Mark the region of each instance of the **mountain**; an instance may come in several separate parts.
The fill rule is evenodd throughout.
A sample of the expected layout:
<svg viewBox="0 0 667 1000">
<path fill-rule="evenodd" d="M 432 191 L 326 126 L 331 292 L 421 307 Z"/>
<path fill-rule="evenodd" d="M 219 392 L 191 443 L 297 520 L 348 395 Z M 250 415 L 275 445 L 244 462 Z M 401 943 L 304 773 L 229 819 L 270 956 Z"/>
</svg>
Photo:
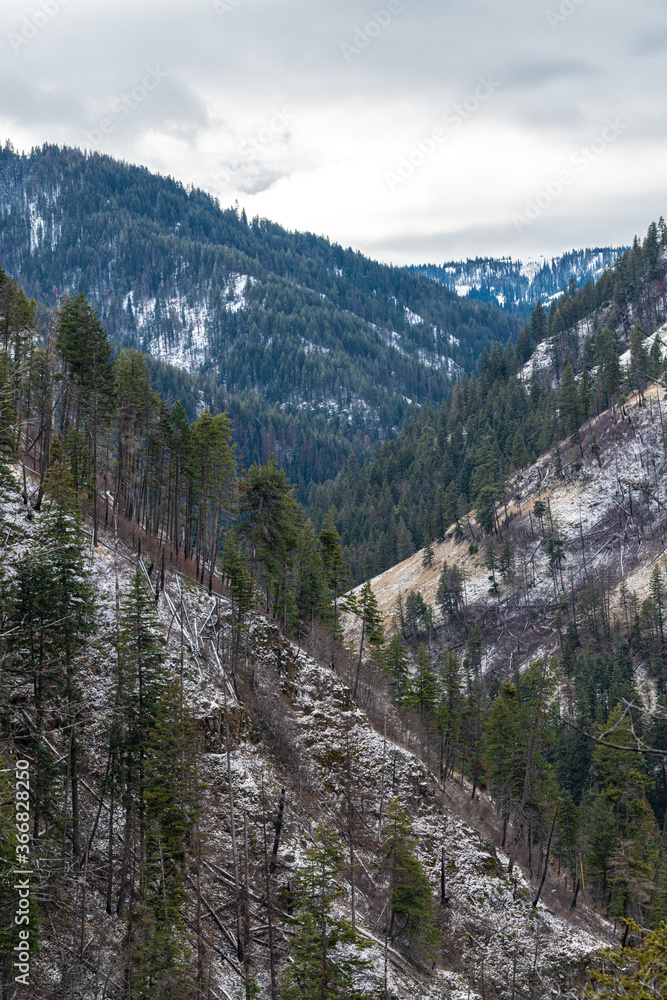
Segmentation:
<svg viewBox="0 0 667 1000">
<path fill-rule="evenodd" d="M 134 346 L 152 357 L 154 381 L 169 403 L 179 397 L 192 418 L 202 406 L 231 412 L 237 442 L 247 462 L 266 459 L 273 450 L 306 499 L 310 485 L 333 477 L 351 453 L 363 459 L 375 443 L 393 436 L 406 416 L 421 405 L 439 405 L 461 372 L 474 370 L 484 349 L 515 337 L 518 323 L 495 305 L 462 301 L 451 291 L 407 270 L 381 265 L 314 234 L 289 232 L 263 218 L 249 221 L 234 209 L 222 210 L 210 195 L 102 155 L 48 145 L 19 156 L 8 143 L 0 152 L 0 265 L 21 281 L 27 293 L 51 307 L 64 292 L 83 292 L 98 309 L 117 347 Z"/>
<path fill-rule="evenodd" d="M 611 266 L 628 247 L 612 248 L 607 247 L 571 251 L 550 259 L 542 258 L 523 261 L 510 258 L 469 258 L 465 261 L 450 261 L 443 264 L 414 265 L 409 268 L 411 272 L 424 275 L 456 292 L 461 297 L 479 302 L 498 303 L 511 312 L 527 315 L 540 299 L 544 305 L 560 294 L 573 277 L 577 286 L 597 281 L 605 269 Z"/>
<path fill-rule="evenodd" d="M 323 975 L 357 1000 L 459 998 L 474 990 L 499 998 L 517 986 L 530 992 L 581 989 L 598 950 L 621 937 L 578 889 L 573 841 L 566 821 L 556 827 L 552 760 L 546 758 L 556 722 L 544 686 L 519 680 L 511 733 L 513 793 L 496 799 L 495 771 L 477 770 L 493 753 L 488 698 L 465 683 L 470 662 L 443 658 L 426 685 L 425 646 L 418 649 L 415 682 L 395 666 L 396 644 L 366 588 L 354 599 L 332 520 L 316 536 L 275 461 L 243 470 L 234 455 L 229 417 L 204 410 L 191 422 L 178 402 L 169 407 L 152 387 L 148 359 L 130 347 L 114 359 L 107 332 L 83 295 L 65 301 L 54 326 L 0 269 L 0 499 L 2 618 L 0 634 L 0 985 L 11 999 L 17 970 L 35 1000 L 61 996 L 175 998 L 315 997 Z M 342 636 L 341 613 L 361 620 L 361 638 Z M 525 770 L 535 787 L 523 804 L 515 792 Z M 400 665 L 410 659 L 399 644 Z"/>
<path fill-rule="evenodd" d="M 564 426 L 571 434 L 586 416 L 606 409 L 612 400 L 638 383 L 632 369 L 622 369 L 618 359 L 630 346 L 633 326 L 641 322 L 644 333 L 654 333 L 667 316 L 667 228 L 663 222 L 652 225 L 643 243 L 638 240 L 593 284 L 577 289 L 574 283 L 545 310 L 540 304 L 520 332 L 515 345 L 497 346 L 481 358 L 479 374 L 464 376 L 438 410 L 426 406 L 404 424 L 396 438 L 378 447 L 371 461 L 361 468 L 353 455 L 334 482 L 321 487 L 312 505 L 316 523 L 321 524 L 329 508 L 334 509 L 346 556 L 357 580 L 367 579 L 389 568 L 432 540 L 439 539 L 461 513 L 483 500 L 487 519 L 493 502 L 499 502 L 507 473 L 533 462 L 564 436 Z M 560 381 L 568 366 L 579 382 L 564 403 Z M 661 358 L 653 349 L 645 367 L 654 375 L 661 369 Z"/>
<path fill-rule="evenodd" d="M 239 641 L 237 666 L 232 674 L 231 651 L 236 639 L 235 610 L 229 598 L 183 580 L 168 566 L 156 601 L 141 555 L 112 531 L 102 529 L 87 570 L 95 593 L 99 640 L 77 652 L 75 684 L 85 696 L 77 710 L 81 751 L 78 781 L 87 860 L 61 856 L 62 842 L 39 820 L 40 837 L 31 842 L 30 884 L 34 901 L 31 934 L 41 947 L 30 958 L 30 997 L 51 1000 L 66 988 L 80 997 L 122 997 L 125 982 L 135 995 L 197 997 L 201 988 L 214 998 L 271 997 L 271 976 L 284 983 L 298 935 L 303 873 L 326 828 L 336 857 L 347 860 L 353 836 L 356 934 L 367 966 L 355 981 L 369 1000 L 387 992 L 395 1000 L 461 998 L 472 988 L 498 998 L 516 982 L 542 989 L 581 987 L 595 951 L 614 942 L 613 927 L 582 900 L 571 910 L 567 879 L 550 870 L 542 902 L 533 907 L 536 886 L 522 853 L 512 878 L 507 877 L 508 854 L 499 847 L 493 803 L 484 796 L 471 806 L 469 785 L 453 775 L 445 782 L 421 758 L 413 735 L 372 675 L 364 676 L 356 702 L 350 687 L 356 657 L 342 656 L 335 672 L 319 661 L 315 634 L 305 644 L 292 642 L 259 610 L 248 613 Z M 42 814 L 55 815 L 63 799 L 53 779 L 68 745 L 55 711 L 56 690 L 49 689 L 43 720 L 34 715 L 30 677 L 12 669 L 12 706 L 5 711 L 21 754 L 30 757 L 33 788 L 48 799 Z M 399 803 L 413 844 L 408 860 L 423 873 L 437 931 L 428 956 L 413 929 L 385 919 L 392 868 L 386 852 Z M 0 488 L 4 529 L 12 532 L 8 555 L 21 573 L 27 563 L 20 553 L 42 535 L 46 513 L 27 518 L 15 475 Z M 134 730 L 135 748 L 113 740 L 132 724 L 135 654 L 125 644 L 135 632 L 142 639 L 145 682 L 144 730 Z M 143 747 L 143 767 L 150 778 L 141 801 L 128 765 Z M 346 868 L 336 902 L 338 918 L 350 912 L 352 888 Z M 121 595 L 123 675 L 114 655 L 117 592 Z M 38 726 L 45 741 L 41 773 L 31 763 Z M 144 607 L 142 631 L 127 621 L 132 602 Z M 169 678 L 182 680 L 182 701 L 175 701 Z M 0 878 L 0 914 L 6 913 L 5 882 Z M 0 761 L 9 748 L 4 733 L 0 738 Z M 155 717 L 156 684 L 164 691 Z M 116 698 L 125 706 L 125 719 L 113 705 Z M 164 673 L 155 675 L 156 655 Z M 410 883 L 401 870 L 404 893 Z"/>
<path fill-rule="evenodd" d="M 245 469 L 234 450 L 230 417 L 201 408 L 194 420 L 155 391 L 149 358 L 129 347 L 115 357 L 107 331 L 85 296 L 68 297 L 55 317 L 27 299 L 19 283 L 0 270 L 0 498 L 2 618 L 0 645 L 0 984 L 11 998 L 16 967 L 36 1000 L 67 996 L 300 1000 L 328 991 L 361 999 L 572 996 L 620 997 L 649 980 L 663 993 L 667 900 L 665 748 L 667 469 L 662 398 L 667 348 L 667 226 L 656 224 L 593 286 L 571 287 L 546 311 L 538 305 L 516 341 L 482 355 L 479 376 L 464 376 L 437 412 L 424 405 L 362 470 L 352 456 L 334 484 L 320 492 L 309 519 L 275 460 Z M 392 556 L 394 542 L 407 559 L 352 591 L 344 556 L 350 552 L 353 572 Z M 423 549 L 415 554 L 412 523 L 422 530 Z"/>
</svg>

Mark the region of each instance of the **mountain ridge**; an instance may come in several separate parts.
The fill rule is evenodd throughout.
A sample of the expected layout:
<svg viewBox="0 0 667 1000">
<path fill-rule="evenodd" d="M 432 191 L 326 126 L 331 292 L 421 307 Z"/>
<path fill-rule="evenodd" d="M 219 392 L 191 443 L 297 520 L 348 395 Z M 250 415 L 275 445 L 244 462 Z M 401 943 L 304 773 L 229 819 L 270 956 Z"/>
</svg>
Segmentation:
<svg viewBox="0 0 667 1000">
<path fill-rule="evenodd" d="M 0 151 L 0 264 L 48 307 L 63 293 L 83 291 L 98 309 L 116 345 L 134 347 L 165 361 L 176 362 L 184 374 L 165 379 L 192 385 L 186 402 L 220 412 L 234 399 L 258 398 L 279 426 L 280 456 L 306 496 L 311 483 L 305 476 L 308 410 L 335 418 L 334 443 L 319 433 L 318 446 L 323 456 L 321 478 L 331 478 L 351 452 L 364 459 L 369 446 L 394 435 L 407 414 L 423 404 L 439 405 L 461 371 L 474 369 L 484 347 L 516 337 L 518 324 L 499 308 L 482 303 L 462 303 L 452 292 L 406 270 L 382 265 L 310 233 L 290 233 L 268 220 L 250 220 L 233 209 L 221 209 L 210 195 L 102 155 L 48 145 L 19 157 L 7 143 Z M 246 460 L 267 460 L 256 444 L 262 426 L 256 418 Z M 301 428 L 296 441 L 288 442 L 291 420 Z M 292 464 L 287 457 L 288 447 L 297 458 Z"/>
</svg>

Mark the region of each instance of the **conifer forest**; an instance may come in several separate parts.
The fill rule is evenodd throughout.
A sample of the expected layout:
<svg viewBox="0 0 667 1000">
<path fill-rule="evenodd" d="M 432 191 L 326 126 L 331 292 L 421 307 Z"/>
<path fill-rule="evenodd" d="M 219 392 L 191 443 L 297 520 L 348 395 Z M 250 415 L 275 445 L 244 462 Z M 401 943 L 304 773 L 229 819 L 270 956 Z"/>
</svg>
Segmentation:
<svg viewBox="0 0 667 1000">
<path fill-rule="evenodd" d="M 573 270 L 558 293 L 521 310 L 458 295 L 426 273 L 380 265 L 326 240 L 219 208 L 212 197 L 104 156 L 50 146 L 19 156 L 8 143 L 0 153 L 0 681 L 0 1000 L 425 1000 L 660 997 L 667 995 L 667 231 L 663 218 L 608 257 L 594 281 Z M 195 314 L 207 307 L 204 340 Z"/>
</svg>

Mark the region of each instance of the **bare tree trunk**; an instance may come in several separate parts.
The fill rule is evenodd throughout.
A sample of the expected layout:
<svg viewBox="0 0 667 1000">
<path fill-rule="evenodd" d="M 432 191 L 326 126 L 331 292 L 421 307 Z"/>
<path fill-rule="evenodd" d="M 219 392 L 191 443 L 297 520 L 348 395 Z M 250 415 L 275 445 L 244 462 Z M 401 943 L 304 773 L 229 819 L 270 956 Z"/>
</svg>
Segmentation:
<svg viewBox="0 0 667 1000">
<path fill-rule="evenodd" d="M 270 869 L 271 873 L 275 872 L 277 863 L 277 856 L 279 847 L 282 828 L 285 803 L 286 790 L 282 788 L 280 796 L 274 841 Z"/>
<path fill-rule="evenodd" d="M 247 816 L 244 812 L 244 976 L 246 991 L 248 987 L 250 964 L 250 912 L 249 889 L 249 865 Z"/>
<path fill-rule="evenodd" d="M 265 876 L 266 899 L 267 907 L 268 939 L 270 964 L 271 990 L 271 1000 L 277 1000 L 277 993 L 276 976 L 273 941 L 272 903 L 271 901 L 270 880 L 266 832 L 266 801 L 264 791 L 263 780 L 262 782 L 262 813 L 263 835 L 263 845 Z"/>
<path fill-rule="evenodd" d="M 533 907 L 537 907 L 540 899 L 546 878 L 553 834 L 559 810 L 558 807 L 555 811 L 552 823 L 549 837 L 547 845 L 546 856 L 544 860 L 544 867 L 538 892 L 533 902 Z"/>
<path fill-rule="evenodd" d="M 238 866 L 238 859 L 235 830 L 234 801 L 231 772 L 230 745 L 230 737 L 227 698 L 226 679 L 223 684 L 226 737 L 226 746 L 228 789 L 232 851 L 234 873 L 235 895 L 235 904 L 237 931 L 237 953 L 239 960 L 243 960 L 243 945 L 241 933 L 239 881 Z"/>
<path fill-rule="evenodd" d="M 524 813 L 530 788 L 530 772 L 532 764 L 535 736 L 534 732 L 531 732 L 531 738 L 529 743 L 527 761 L 521 800 L 516 825 L 516 829 L 514 841 L 508 865 L 508 875 L 511 875 L 513 869 L 520 840 Z"/>
</svg>

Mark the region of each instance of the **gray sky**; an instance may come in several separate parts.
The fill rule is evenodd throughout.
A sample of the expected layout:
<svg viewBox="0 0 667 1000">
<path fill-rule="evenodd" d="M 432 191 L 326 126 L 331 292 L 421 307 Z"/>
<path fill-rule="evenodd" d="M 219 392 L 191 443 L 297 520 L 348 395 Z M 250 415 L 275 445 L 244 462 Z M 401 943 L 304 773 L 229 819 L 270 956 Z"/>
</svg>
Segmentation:
<svg viewBox="0 0 667 1000">
<path fill-rule="evenodd" d="M 261 214 L 287 226 L 322 233 L 380 259 L 402 264 L 488 254 L 549 255 L 577 246 L 627 242 L 667 209 L 667 5 L 661 0 L 300 0 L 2 0 L 0 7 L 0 135 L 24 150 L 47 141 L 94 148 L 197 185 L 217 194 L 223 207 L 238 200 L 250 216 Z"/>
</svg>

